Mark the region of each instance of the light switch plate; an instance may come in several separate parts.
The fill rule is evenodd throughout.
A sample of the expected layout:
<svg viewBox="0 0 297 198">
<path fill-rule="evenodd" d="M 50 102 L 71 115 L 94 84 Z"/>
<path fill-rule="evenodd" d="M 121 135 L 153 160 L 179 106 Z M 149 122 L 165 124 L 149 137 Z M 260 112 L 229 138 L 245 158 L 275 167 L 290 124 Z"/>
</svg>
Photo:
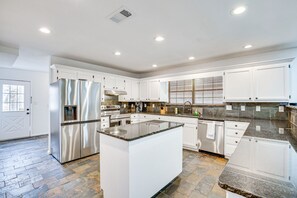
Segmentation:
<svg viewBox="0 0 297 198">
<path fill-rule="evenodd" d="M 284 112 L 284 106 L 279 106 L 279 112 Z"/>
<path fill-rule="evenodd" d="M 279 128 L 279 134 L 284 134 L 284 128 Z"/>
<path fill-rule="evenodd" d="M 261 126 L 257 125 L 256 126 L 256 131 L 261 131 Z"/>
<path fill-rule="evenodd" d="M 226 105 L 226 110 L 232 110 L 232 105 Z"/>
<path fill-rule="evenodd" d="M 256 111 L 259 111 L 257 112 L 261 111 L 261 106 L 256 106 Z"/>
<path fill-rule="evenodd" d="M 245 105 L 241 105 L 241 111 L 245 111 L 246 109 Z"/>
</svg>

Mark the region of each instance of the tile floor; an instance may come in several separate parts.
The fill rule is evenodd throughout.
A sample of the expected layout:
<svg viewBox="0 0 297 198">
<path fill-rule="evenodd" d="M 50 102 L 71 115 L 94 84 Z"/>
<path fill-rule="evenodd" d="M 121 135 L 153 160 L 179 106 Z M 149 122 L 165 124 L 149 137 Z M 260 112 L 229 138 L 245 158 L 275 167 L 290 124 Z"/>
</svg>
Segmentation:
<svg viewBox="0 0 297 198">
<path fill-rule="evenodd" d="M 37 137 L 12 141 L 0 142 L 0 198 L 5 197 L 102 197 L 100 193 L 99 168 L 99 155 L 94 155 L 86 158 L 60 165 L 52 156 L 47 154 L 47 136 Z M 226 163 L 225 159 L 203 153 L 197 153 L 184 150 L 183 171 L 180 176 L 165 188 L 158 193 L 155 197 L 219 197 L 225 197 L 224 191 L 217 185 L 217 181 L 220 174 Z"/>
</svg>

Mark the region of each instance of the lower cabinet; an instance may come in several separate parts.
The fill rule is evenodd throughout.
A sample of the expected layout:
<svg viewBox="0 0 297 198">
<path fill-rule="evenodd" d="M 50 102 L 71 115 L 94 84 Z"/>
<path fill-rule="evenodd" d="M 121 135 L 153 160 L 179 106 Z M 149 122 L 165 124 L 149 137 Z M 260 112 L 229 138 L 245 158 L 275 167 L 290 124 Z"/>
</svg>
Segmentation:
<svg viewBox="0 0 297 198">
<path fill-rule="evenodd" d="M 160 120 L 172 122 L 177 122 L 182 123 L 184 124 L 183 131 L 183 146 L 186 150 L 187 149 L 195 151 L 198 151 L 198 144 L 197 146 L 198 140 L 198 119 L 194 118 L 185 118 L 170 116 L 166 116 L 147 114 L 143 114 L 139 113 L 141 114 L 132 114 L 131 117 L 131 123 L 135 123 L 147 121 L 152 120 Z"/>
<path fill-rule="evenodd" d="M 277 179 L 285 180 L 285 181 L 289 180 L 290 154 L 290 147 L 289 143 L 284 141 L 279 141 L 259 138 L 245 137 L 241 138 L 240 145 L 239 145 L 229 161 L 229 165 L 233 166 L 236 168 L 255 173 L 265 176 Z"/>
<path fill-rule="evenodd" d="M 198 151 L 197 143 L 198 139 L 198 133 L 197 124 L 189 124 L 185 123 L 183 129 L 183 146 L 186 148 L 193 150 Z"/>
<path fill-rule="evenodd" d="M 268 176 L 275 177 L 273 178 L 288 180 L 289 163 L 289 144 L 286 142 L 277 141 L 273 141 L 261 139 L 255 139 L 254 142 L 254 171 L 261 174 Z"/>
</svg>

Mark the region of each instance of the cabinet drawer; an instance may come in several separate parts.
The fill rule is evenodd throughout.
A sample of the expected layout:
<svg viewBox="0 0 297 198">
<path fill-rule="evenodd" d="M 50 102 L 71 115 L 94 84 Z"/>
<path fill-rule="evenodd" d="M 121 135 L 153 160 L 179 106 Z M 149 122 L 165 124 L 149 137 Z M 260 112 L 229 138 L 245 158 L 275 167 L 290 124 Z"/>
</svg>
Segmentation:
<svg viewBox="0 0 297 198">
<path fill-rule="evenodd" d="M 237 129 L 233 129 L 227 128 L 225 132 L 227 137 L 228 136 L 239 138 L 241 138 L 242 137 L 245 131 L 243 130 Z"/>
<path fill-rule="evenodd" d="M 226 156 L 230 157 L 234 152 L 236 148 L 236 145 L 234 145 L 226 144 L 225 147 L 225 156 Z"/>
<path fill-rule="evenodd" d="M 132 114 L 131 117 L 131 119 L 138 119 L 139 118 L 139 114 Z"/>
<path fill-rule="evenodd" d="M 101 117 L 101 123 L 109 123 L 109 117 Z"/>
<path fill-rule="evenodd" d="M 250 123 L 243 122 L 239 122 L 225 121 L 225 127 L 228 128 L 235 129 L 239 129 L 246 130 L 249 124 Z"/>
<path fill-rule="evenodd" d="M 235 145 L 237 146 L 241 138 L 231 137 L 226 137 L 225 142 L 226 144 Z"/>
</svg>

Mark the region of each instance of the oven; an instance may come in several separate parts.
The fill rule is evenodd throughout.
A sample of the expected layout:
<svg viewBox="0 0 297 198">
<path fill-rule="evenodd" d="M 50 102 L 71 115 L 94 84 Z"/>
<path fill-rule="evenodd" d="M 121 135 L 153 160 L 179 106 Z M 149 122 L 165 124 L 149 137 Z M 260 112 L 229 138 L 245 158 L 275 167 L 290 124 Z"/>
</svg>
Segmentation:
<svg viewBox="0 0 297 198">
<path fill-rule="evenodd" d="M 101 108 L 101 116 L 110 116 L 110 127 L 119 126 L 130 124 L 131 124 L 131 114 L 121 114 L 120 109 L 120 105 L 102 105 Z"/>
<path fill-rule="evenodd" d="M 110 119 L 110 127 L 119 126 L 128 125 L 126 124 L 131 124 L 131 120 L 130 115 L 129 117 L 113 118 Z"/>
</svg>

